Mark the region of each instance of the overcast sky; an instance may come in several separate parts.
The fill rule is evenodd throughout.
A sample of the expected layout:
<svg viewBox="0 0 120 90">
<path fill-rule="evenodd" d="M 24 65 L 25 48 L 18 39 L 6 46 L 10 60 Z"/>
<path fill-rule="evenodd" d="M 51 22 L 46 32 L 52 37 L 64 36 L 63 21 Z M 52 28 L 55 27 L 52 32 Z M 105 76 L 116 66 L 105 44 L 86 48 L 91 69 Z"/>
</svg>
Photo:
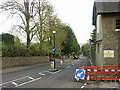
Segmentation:
<svg viewBox="0 0 120 90">
<path fill-rule="evenodd" d="M 90 31 L 91 33 L 94 28 L 92 25 L 92 13 L 94 0 L 49 0 L 51 1 L 58 16 L 62 21 L 63 22 L 69 24 L 72 28 L 75 34 L 79 44 L 82 44 L 87 42 L 88 39 L 89 41 L 90 35 Z M 6 17 L 7 15 L 0 14 L 0 33 L 4 32 L 4 33 L 8 32 L 11 28 L 13 24 L 15 24 L 17 20 L 12 20 L 14 19 L 9 20 L 8 21 Z"/>
<path fill-rule="evenodd" d="M 91 33 L 94 28 L 92 25 L 92 13 L 94 0 L 50 0 L 54 6 L 55 9 L 58 14 L 58 17 L 64 22 L 70 25 L 72 28 L 74 32 L 79 43 L 80 44 L 88 42 L 86 41 L 89 40 L 90 36 L 90 31 Z"/>
</svg>

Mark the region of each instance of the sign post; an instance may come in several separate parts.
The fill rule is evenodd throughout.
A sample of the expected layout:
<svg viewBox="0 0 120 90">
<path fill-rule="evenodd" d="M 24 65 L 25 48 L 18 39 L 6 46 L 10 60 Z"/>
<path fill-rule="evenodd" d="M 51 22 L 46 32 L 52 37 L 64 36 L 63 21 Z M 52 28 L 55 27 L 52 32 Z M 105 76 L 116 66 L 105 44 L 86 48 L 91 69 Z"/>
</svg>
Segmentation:
<svg viewBox="0 0 120 90">
<path fill-rule="evenodd" d="M 55 69 L 55 53 L 57 49 L 55 46 L 52 48 L 52 50 L 54 53 L 54 64 L 52 65 L 54 65 L 53 69 Z"/>
</svg>

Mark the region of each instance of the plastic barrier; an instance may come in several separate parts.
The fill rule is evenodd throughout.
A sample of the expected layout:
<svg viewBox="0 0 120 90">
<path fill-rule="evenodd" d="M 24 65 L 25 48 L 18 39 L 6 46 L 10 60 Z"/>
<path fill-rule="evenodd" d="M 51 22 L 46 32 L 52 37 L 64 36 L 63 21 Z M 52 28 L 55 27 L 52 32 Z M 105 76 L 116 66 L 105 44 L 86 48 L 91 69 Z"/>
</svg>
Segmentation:
<svg viewBox="0 0 120 90">
<path fill-rule="evenodd" d="M 120 66 L 103 66 L 101 74 L 102 74 L 102 75 L 101 79 L 104 80 L 119 80 L 120 78 L 119 76 L 120 72 Z"/>
<path fill-rule="evenodd" d="M 84 67 L 80 67 L 76 69 L 84 69 L 85 71 L 85 80 L 89 82 L 91 80 L 119 80 L 120 79 L 119 74 L 120 76 L 120 66 L 103 66 L 102 68 L 99 66 L 82 66 Z"/>
</svg>

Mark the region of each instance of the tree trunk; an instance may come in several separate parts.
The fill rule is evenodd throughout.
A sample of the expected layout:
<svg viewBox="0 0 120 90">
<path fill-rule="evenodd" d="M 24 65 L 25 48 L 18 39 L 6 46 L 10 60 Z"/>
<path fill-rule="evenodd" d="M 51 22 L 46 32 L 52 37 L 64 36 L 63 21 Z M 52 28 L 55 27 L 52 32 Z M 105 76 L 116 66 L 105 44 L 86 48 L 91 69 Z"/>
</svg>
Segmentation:
<svg viewBox="0 0 120 90">
<path fill-rule="evenodd" d="M 27 33 L 27 48 L 31 47 L 30 46 L 30 34 Z"/>
</svg>

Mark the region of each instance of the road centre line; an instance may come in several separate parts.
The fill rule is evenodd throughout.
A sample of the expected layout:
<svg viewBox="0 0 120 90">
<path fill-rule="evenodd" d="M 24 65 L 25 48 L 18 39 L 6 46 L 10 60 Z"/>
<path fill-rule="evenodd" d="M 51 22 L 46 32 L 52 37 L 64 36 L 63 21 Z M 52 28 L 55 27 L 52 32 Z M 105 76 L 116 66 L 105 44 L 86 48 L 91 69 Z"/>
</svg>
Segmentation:
<svg viewBox="0 0 120 90">
<path fill-rule="evenodd" d="M 23 79 L 28 77 L 30 76 L 27 76 L 17 79 L 10 81 L 0 84 L 0 85 L 4 85 L 8 83 L 11 83 L 15 81 Z"/>
<path fill-rule="evenodd" d="M 33 79 L 35 78 L 29 77 L 27 78 Z"/>
<path fill-rule="evenodd" d="M 87 83 L 83 84 L 86 85 L 87 85 Z"/>
<path fill-rule="evenodd" d="M 69 66 L 65 68 L 70 68 L 72 66 Z"/>
<path fill-rule="evenodd" d="M 41 73 L 38 74 L 45 76 L 45 74 Z"/>
<path fill-rule="evenodd" d="M 22 86 L 29 83 L 36 81 L 42 78 L 40 76 L 39 78 L 31 80 L 27 82 L 25 82 L 21 84 L 14 86 L 17 87 Z"/>
<path fill-rule="evenodd" d="M 18 85 L 16 82 L 10 82 L 16 86 L 17 85 Z"/>
<path fill-rule="evenodd" d="M 57 71 L 51 74 L 55 74 L 60 72 L 62 70 L 58 70 L 60 71 Z"/>
<path fill-rule="evenodd" d="M 80 87 L 83 88 L 84 88 L 84 86 Z"/>
</svg>

